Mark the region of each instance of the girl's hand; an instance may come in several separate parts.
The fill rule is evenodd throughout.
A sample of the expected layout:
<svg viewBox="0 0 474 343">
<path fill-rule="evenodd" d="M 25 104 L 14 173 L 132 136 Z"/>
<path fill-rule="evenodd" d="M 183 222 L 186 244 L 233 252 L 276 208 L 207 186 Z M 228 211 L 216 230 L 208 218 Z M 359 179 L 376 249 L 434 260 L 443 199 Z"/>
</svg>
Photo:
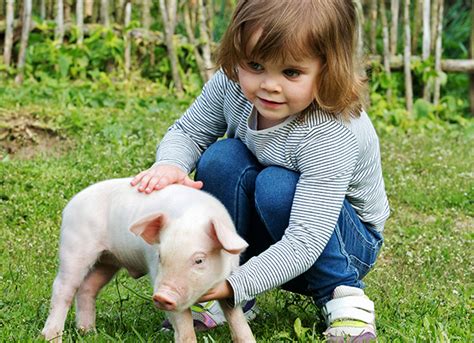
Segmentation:
<svg viewBox="0 0 474 343">
<path fill-rule="evenodd" d="M 138 191 L 147 193 L 148 194 L 152 192 L 163 188 L 171 184 L 180 184 L 194 188 L 201 189 L 204 184 L 200 181 L 194 181 L 190 179 L 186 172 L 185 172 L 178 167 L 171 165 L 156 165 L 140 173 L 133 178 L 131 182 L 132 187 L 138 185 Z"/>
<path fill-rule="evenodd" d="M 233 290 L 229 282 L 228 281 L 224 281 L 215 287 L 211 289 L 197 301 L 200 302 L 205 302 L 211 300 L 218 300 L 223 299 L 232 298 L 234 294 Z"/>
</svg>

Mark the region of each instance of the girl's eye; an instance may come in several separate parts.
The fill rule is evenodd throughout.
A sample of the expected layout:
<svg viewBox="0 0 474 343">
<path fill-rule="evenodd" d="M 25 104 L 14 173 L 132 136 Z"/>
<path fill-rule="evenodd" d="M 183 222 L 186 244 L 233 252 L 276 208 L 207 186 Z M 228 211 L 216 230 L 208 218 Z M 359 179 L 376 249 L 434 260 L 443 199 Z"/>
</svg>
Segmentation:
<svg viewBox="0 0 474 343">
<path fill-rule="evenodd" d="M 285 69 L 283 73 L 287 76 L 291 78 L 294 78 L 299 76 L 300 74 L 301 73 L 297 70 L 293 69 Z"/>
<path fill-rule="evenodd" d="M 256 62 L 250 61 L 252 62 L 248 62 L 248 65 L 251 70 L 255 71 L 259 71 L 263 70 L 263 66 L 260 64 Z"/>
</svg>

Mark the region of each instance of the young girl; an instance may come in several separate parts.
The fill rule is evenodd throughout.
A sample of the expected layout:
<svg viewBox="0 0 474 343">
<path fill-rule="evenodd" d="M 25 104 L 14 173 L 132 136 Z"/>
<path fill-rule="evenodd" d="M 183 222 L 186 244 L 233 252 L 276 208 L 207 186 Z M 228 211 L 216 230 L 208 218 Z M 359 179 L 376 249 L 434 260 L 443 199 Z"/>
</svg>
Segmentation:
<svg viewBox="0 0 474 343">
<path fill-rule="evenodd" d="M 251 301 L 256 295 L 280 286 L 286 289 L 312 296 L 322 310 L 328 325 L 325 335 L 333 342 L 348 336 L 354 341 L 376 339 L 374 305 L 364 293 L 362 279 L 373 266 L 383 241 L 382 233 L 389 211 L 382 175 L 378 138 L 369 118 L 362 108 L 366 81 L 356 58 L 357 14 L 352 0 L 303 0 L 299 1 L 267 0 L 240 0 L 218 51 L 217 64 L 220 69 L 204 87 L 201 94 L 184 114 L 169 130 L 159 145 L 156 163 L 149 169 L 137 175 L 131 183 L 147 194 L 173 183 L 180 183 L 210 192 L 224 203 L 233 218 L 239 234 L 249 242 L 250 246 L 243 259 L 243 264 L 225 282 L 209 292 L 201 300 L 232 298 L 235 304 Z M 200 311 L 207 312 L 204 325 L 217 317 L 215 311 L 204 306 Z M 196 168 L 196 182 L 187 175 Z M 226 133 L 227 139 L 216 141 Z"/>
</svg>

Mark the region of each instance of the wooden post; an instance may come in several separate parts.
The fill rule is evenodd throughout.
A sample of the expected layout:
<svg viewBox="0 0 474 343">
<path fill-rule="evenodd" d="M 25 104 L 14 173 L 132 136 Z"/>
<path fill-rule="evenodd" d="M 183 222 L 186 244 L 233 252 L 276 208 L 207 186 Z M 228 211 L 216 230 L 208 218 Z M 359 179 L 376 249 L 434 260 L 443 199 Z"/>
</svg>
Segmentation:
<svg viewBox="0 0 474 343">
<path fill-rule="evenodd" d="M 109 7 L 109 0 L 100 0 L 100 12 L 101 22 L 104 26 L 108 27 L 110 26 Z"/>
<path fill-rule="evenodd" d="M 412 114 L 413 108 L 413 90 L 412 86 L 411 63 L 411 43 L 410 20 L 410 14 L 409 16 L 410 8 L 410 0 L 405 0 L 404 5 L 404 36 L 405 40 L 404 55 L 404 64 L 405 86 L 406 108 L 409 113 Z"/>
<path fill-rule="evenodd" d="M 439 75 L 441 72 L 442 43 L 443 16 L 444 8 L 444 2 L 445 1 L 441 0 L 438 5 L 437 22 L 436 34 L 435 57 L 435 70 Z M 438 76 L 435 80 L 434 87 L 433 104 L 438 105 L 440 97 L 441 78 Z"/>
<path fill-rule="evenodd" d="M 197 66 L 198 66 L 199 72 L 202 80 L 205 81 L 207 77 L 205 72 L 205 68 L 203 58 L 199 50 L 199 45 L 195 36 L 195 23 L 192 19 L 191 14 L 191 10 L 194 16 L 195 8 L 195 3 L 190 3 L 187 5 L 185 5 L 182 12 L 186 31 L 188 37 L 192 46 L 193 46 L 193 50 Z"/>
<path fill-rule="evenodd" d="M 125 28 L 124 35 L 125 33 L 125 53 L 124 60 L 125 74 L 128 76 L 130 72 L 131 64 L 131 38 L 129 34 L 129 31 L 125 29 L 127 28 L 130 24 L 131 18 L 132 6 L 131 2 L 127 2 L 125 9 L 124 24 Z"/>
<path fill-rule="evenodd" d="M 370 7 L 369 11 L 370 23 L 370 41 L 369 45 L 371 54 L 376 54 L 377 52 L 376 45 L 377 23 L 377 0 L 370 0 Z"/>
<path fill-rule="evenodd" d="M 46 18 L 46 0 L 40 0 L 40 18 L 43 20 L 47 19 Z"/>
<path fill-rule="evenodd" d="M 150 29 L 151 23 L 151 18 L 150 13 L 151 5 L 150 0 L 142 0 L 142 27 L 148 30 Z M 183 6 L 187 6 L 186 4 Z"/>
<path fill-rule="evenodd" d="M 392 16 L 391 20 L 390 41 L 390 49 L 391 55 L 396 55 L 397 51 L 398 28 L 398 21 L 400 8 L 400 4 L 399 0 L 391 0 L 391 12 Z"/>
<path fill-rule="evenodd" d="M 412 46 L 412 55 L 417 53 L 419 38 L 420 31 L 421 27 L 422 10 L 423 6 L 421 5 L 423 1 L 424 0 L 414 0 L 415 4 L 413 14 Z"/>
<path fill-rule="evenodd" d="M 431 44 L 431 38 L 430 15 L 430 10 L 431 0 L 423 0 L 423 35 L 422 56 L 422 60 L 425 61 L 430 58 Z M 423 97 L 426 101 L 430 101 L 430 84 L 429 80 L 424 86 L 423 91 Z"/>
<path fill-rule="evenodd" d="M 207 17 L 207 13 L 206 6 L 203 0 L 198 0 L 198 15 L 200 27 L 200 36 L 202 44 L 202 53 L 204 65 L 205 81 L 207 81 L 213 76 L 211 56 L 210 37 Z"/>
<path fill-rule="evenodd" d="M 21 37 L 19 54 L 18 58 L 17 67 L 18 72 L 15 81 L 17 84 L 21 84 L 23 82 L 24 74 L 24 69 L 26 57 L 26 52 L 28 44 L 29 34 L 30 30 L 32 7 L 32 0 L 24 0 L 23 16 L 22 23 L 22 32 Z"/>
<path fill-rule="evenodd" d="M 431 13 L 430 18 L 431 16 L 431 23 L 430 30 L 431 34 L 430 47 L 431 54 L 432 53 L 434 52 L 437 38 L 438 14 L 439 12 L 440 0 L 433 0 L 431 6 Z"/>
<path fill-rule="evenodd" d="M 125 4 L 125 0 L 116 0 L 115 3 L 115 22 L 117 23 L 124 24 L 124 18 Z"/>
<path fill-rule="evenodd" d="M 6 17 L 6 22 L 5 41 L 3 55 L 5 65 L 9 66 L 11 61 L 11 57 L 13 41 L 13 36 L 14 14 L 14 0 L 7 0 Z"/>
<path fill-rule="evenodd" d="M 382 25 L 383 45 L 383 60 L 384 70 L 389 80 L 391 76 L 390 63 L 390 55 L 389 38 L 388 21 L 387 23 L 386 11 L 385 0 L 380 0 L 380 16 Z M 392 91 L 391 86 L 389 86 L 386 93 L 388 102 L 390 102 L 392 98 Z"/>
<path fill-rule="evenodd" d="M 162 16 L 164 28 L 165 38 L 168 53 L 168 57 L 170 60 L 171 68 L 172 72 L 172 76 L 176 90 L 181 93 L 183 90 L 182 82 L 179 73 L 179 63 L 176 52 L 173 38 L 176 24 L 177 4 L 177 0 L 168 0 L 167 2 L 164 0 L 159 0 L 160 11 Z"/>
<path fill-rule="evenodd" d="M 77 41 L 78 45 L 83 43 L 84 33 L 84 0 L 76 0 L 76 18 L 77 31 L 78 38 L 77 36 Z"/>
<path fill-rule="evenodd" d="M 474 1 L 471 1 L 471 27 L 470 48 L 470 58 L 474 60 Z M 471 116 L 474 116 L 474 72 L 470 72 L 470 102 Z"/>
<path fill-rule="evenodd" d="M 63 18 L 64 11 L 64 7 L 63 0 L 57 0 L 57 7 L 56 20 L 55 39 L 59 42 L 57 43 L 62 44 L 64 36 L 64 16 Z"/>
<path fill-rule="evenodd" d="M 71 15 L 72 1 L 74 0 L 63 0 L 64 8 L 64 22 L 66 23 L 70 23 L 71 21 Z"/>
<path fill-rule="evenodd" d="M 91 18 L 93 14 L 94 2 L 94 0 L 85 0 L 85 7 L 84 12 L 85 18 Z"/>
</svg>

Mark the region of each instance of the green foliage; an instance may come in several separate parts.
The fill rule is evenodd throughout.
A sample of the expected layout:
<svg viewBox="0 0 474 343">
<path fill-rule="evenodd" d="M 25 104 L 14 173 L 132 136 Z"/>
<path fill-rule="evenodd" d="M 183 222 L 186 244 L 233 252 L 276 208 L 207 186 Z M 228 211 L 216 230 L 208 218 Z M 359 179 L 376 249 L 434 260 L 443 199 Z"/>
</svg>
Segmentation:
<svg viewBox="0 0 474 343">
<path fill-rule="evenodd" d="M 422 80 L 414 90 L 420 97 L 415 100 L 412 114 L 407 113 L 404 96 L 404 79 L 402 73 L 392 73 L 389 77 L 384 71 L 380 64 L 375 64 L 370 72 L 370 105 L 368 109 L 369 114 L 374 121 L 374 125 L 381 131 L 389 132 L 399 129 L 405 130 L 415 129 L 444 131 L 450 126 L 459 126 L 467 129 L 473 125 L 469 112 L 469 102 L 467 97 L 457 97 L 447 92 L 441 96 L 439 104 L 435 106 L 421 98 L 423 85 L 434 80 L 438 75 L 434 69 L 432 59 L 425 61 L 421 61 L 413 66 L 413 74 L 418 81 Z M 441 76 L 444 83 L 449 83 L 450 78 L 443 72 Z M 387 90 L 391 89 L 391 97 L 387 97 Z M 459 87 L 466 86 L 462 81 Z"/>
</svg>

